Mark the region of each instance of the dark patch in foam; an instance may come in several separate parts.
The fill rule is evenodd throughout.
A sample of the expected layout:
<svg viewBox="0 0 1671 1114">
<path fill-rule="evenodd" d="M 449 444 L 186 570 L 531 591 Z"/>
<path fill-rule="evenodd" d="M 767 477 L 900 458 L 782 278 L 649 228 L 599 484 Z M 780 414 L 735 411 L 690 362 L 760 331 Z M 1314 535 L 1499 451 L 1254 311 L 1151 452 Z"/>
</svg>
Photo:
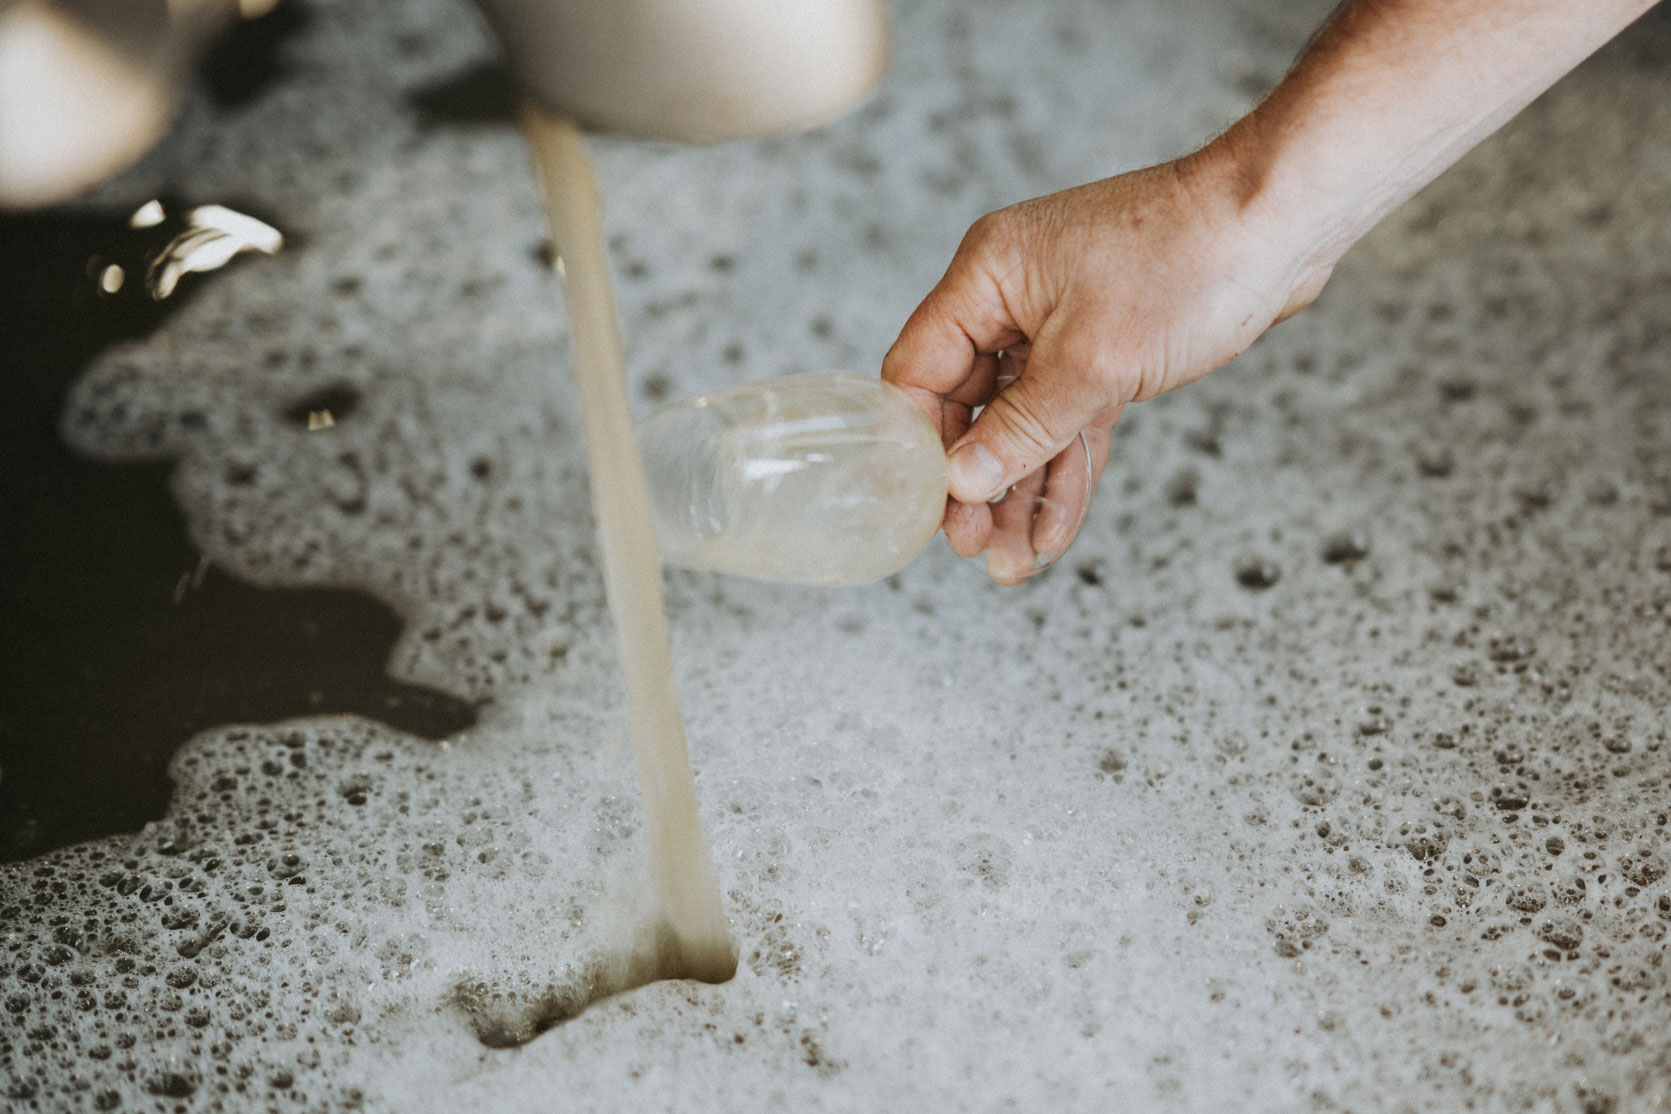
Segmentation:
<svg viewBox="0 0 1671 1114">
<path fill-rule="evenodd" d="M 312 392 L 287 406 L 283 412 L 285 420 L 307 429 L 311 415 L 322 412 L 330 414 L 334 423 L 340 423 L 352 414 L 360 402 L 361 394 L 356 388 L 345 384 L 335 384 Z"/>
<path fill-rule="evenodd" d="M 408 93 L 407 100 L 424 127 L 510 127 L 516 123 L 514 83 L 501 61 L 493 60 L 474 63 L 447 78 L 415 89 Z"/>
<path fill-rule="evenodd" d="M 174 749 L 193 734 L 217 725 L 335 712 L 356 713 L 432 739 L 452 734 L 474 723 L 473 707 L 441 692 L 395 682 L 382 672 L 401 625 L 390 608 L 358 592 L 339 589 L 259 589 L 204 566 L 167 491 L 168 462 L 118 467 L 88 460 L 67 449 L 57 428 L 66 390 L 85 363 L 105 345 L 156 329 L 207 276 L 187 276 L 174 298 L 154 303 L 131 276 L 118 297 L 97 298 L 85 264 L 95 254 L 124 263 L 123 246 L 143 238 L 127 229 L 125 215 L 55 213 L 0 217 L 7 258 L 0 275 L 0 335 L 7 337 L 7 400 L 0 412 L 0 520 L 6 523 L 7 543 L 0 547 L 0 672 L 9 686 L 0 708 L 0 862 L 84 840 L 135 829 L 164 813 L 170 790 L 166 769 Z M 207 420 L 196 413 L 176 416 L 188 430 Z"/>
<path fill-rule="evenodd" d="M 198 74 L 211 100 L 222 109 L 236 109 L 251 103 L 289 74 L 291 67 L 283 51 L 289 41 L 308 26 L 314 15 L 301 0 L 281 0 L 269 14 L 254 20 L 236 20 L 216 39 L 199 63 Z"/>
<path fill-rule="evenodd" d="M 735 963 L 726 970 L 702 970 L 701 957 L 689 954 L 677 936 L 664 924 L 646 930 L 632 953 L 609 960 L 597 960 L 578 970 L 570 981 L 533 988 L 507 986 L 483 977 L 468 977 L 454 984 L 443 1005 L 460 1012 L 481 1044 L 492 1049 L 514 1049 L 573 1019 L 594 1004 L 659 981 L 683 979 L 713 983 L 727 982 L 735 973 Z"/>
<path fill-rule="evenodd" d="M 653 981 L 653 976 L 628 985 L 619 985 L 600 967 L 581 972 L 572 983 L 535 988 L 504 987 L 486 979 L 472 978 L 456 983 L 445 1001 L 446 1007 L 460 1011 L 481 1045 L 494 1049 L 511 1049 L 527 1044 L 542 1034 L 578 1016 L 588 1005 Z"/>
</svg>

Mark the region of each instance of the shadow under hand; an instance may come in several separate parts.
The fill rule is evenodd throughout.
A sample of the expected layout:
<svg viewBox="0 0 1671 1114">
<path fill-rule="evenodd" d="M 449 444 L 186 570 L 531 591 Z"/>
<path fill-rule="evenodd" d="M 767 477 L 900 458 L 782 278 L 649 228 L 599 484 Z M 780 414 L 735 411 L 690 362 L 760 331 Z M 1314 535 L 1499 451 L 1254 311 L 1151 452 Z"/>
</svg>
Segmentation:
<svg viewBox="0 0 1671 1114">
<path fill-rule="evenodd" d="M 166 487 L 171 464 L 114 465 L 86 459 L 67 448 L 57 430 L 65 393 L 86 361 L 111 342 L 155 329 L 207 276 L 189 276 L 176 296 L 159 304 L 141 296 L 100 299 L 85 272 L 88 259 L 132 237 L 124 215 L 53 213 L 0 217 L 0 370 L 7 388 L 0 429 L 0 635 L 0 862 L 23 858 L 83 840 L 133 830 L 164 813 L 171 790 L 166 767 L 175 749 L 194 734 L 218 725 L 337 713 L 359 714 L 429 739 L 458 732 L 475 722 L 474 707 L 441 692 L 394 681 L 383 672 L 402 623 L 389 607 L 362 593 L 343 589 L 262 589 L 203 565 Z"/>
</svg>

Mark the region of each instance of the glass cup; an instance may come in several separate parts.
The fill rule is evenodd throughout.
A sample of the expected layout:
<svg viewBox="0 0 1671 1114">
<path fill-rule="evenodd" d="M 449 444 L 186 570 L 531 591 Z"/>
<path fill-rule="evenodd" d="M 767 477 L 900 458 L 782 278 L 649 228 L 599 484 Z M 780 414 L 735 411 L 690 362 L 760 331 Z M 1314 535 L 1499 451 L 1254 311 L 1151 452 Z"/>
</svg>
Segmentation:
<svg viewBox="0 0 1671 1114">
<path fill-rule="evenodd" d="M 948 508 L 946 458 L 938 429 L 903 391 L 876 378 L 845 372 L 821 372 L 763 380 L 664 405 L 637 432 L 662 558 L 667 564 L 779 582 L 831 586 L 863 583 L 890 575 L 911 561 L 936 533 Z M 981 559 L 994 579 L 1016 582 L 1049 566 L 1079 526 L 1090 493 L 1089 450 L 1024 479 L 988 505 L 993 529 Z M 1054 539 L 1053 552 L 1041 552 L 1041 545 Z"/>
</svg>

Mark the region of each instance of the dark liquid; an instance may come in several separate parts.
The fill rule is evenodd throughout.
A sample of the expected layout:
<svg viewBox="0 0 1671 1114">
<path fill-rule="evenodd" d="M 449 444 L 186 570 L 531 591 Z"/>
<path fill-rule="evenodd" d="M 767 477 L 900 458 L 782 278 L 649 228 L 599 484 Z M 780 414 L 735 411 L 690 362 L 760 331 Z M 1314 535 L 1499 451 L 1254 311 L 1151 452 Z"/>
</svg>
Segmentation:
<svg viewBox="0 0 1671 1114">
<path fill-rule="evenodd" d="M 152 301 L 133 277 L 116 296 L 100 297 L 85 265 L 94 254 L 126 263 L 132 277 L 140 260 L 122 254 L 137 239 L 123 214 L 0 217 L 0 329 L 10 373 L 0 420 L 0 518 L 5 524 L 0 558 L 0 862 L 25 858 L 84 840 L 136 830 L 165 813 L 172 787 L 166 767 L 175 750 L 192 735 L 216 726 L 330 713 L 356 713 L 431 739 L 454 733 L 474 723 L 474 708 L 443 693 L 393 681 L 383 671 L 402 624 L 390 608 L 360 592 L 336 589 L 261 589 L 205 566 L 166 487 L 172 463 L 116 465 L 90 460 L 68 449 L 59 431 L 66 392 L 87 362 L 108 344 L 155 330 L 208 276 L 189 276 L 173 299 Z M 188 413 L 174 418 L 186 427 L 204 417 Z"/>
</svg>

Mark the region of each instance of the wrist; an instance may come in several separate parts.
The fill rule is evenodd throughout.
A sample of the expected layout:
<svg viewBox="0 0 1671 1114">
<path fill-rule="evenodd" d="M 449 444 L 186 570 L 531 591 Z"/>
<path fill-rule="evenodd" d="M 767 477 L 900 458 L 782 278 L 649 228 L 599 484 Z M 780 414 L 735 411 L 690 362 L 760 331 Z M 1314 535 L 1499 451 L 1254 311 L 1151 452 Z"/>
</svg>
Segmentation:
<svg viewBox="0 0 1671 1114">
<path fill-rule="evenodd" d="M 1270 145 L 1261 143 L 1248 117 L 1178 164 L 1187 189 L 1216 215 L 1217 236 L 1234 257 L 1226 262 L 1242 283 L 1270 293 L 1275 320 L 1282 320 L 1308 305 L 1320 291 L 1338 261 L 1361 234 L 1342 219 L 1328 220 L 1315 200 L 1286 187 Z"/>
</svg>

